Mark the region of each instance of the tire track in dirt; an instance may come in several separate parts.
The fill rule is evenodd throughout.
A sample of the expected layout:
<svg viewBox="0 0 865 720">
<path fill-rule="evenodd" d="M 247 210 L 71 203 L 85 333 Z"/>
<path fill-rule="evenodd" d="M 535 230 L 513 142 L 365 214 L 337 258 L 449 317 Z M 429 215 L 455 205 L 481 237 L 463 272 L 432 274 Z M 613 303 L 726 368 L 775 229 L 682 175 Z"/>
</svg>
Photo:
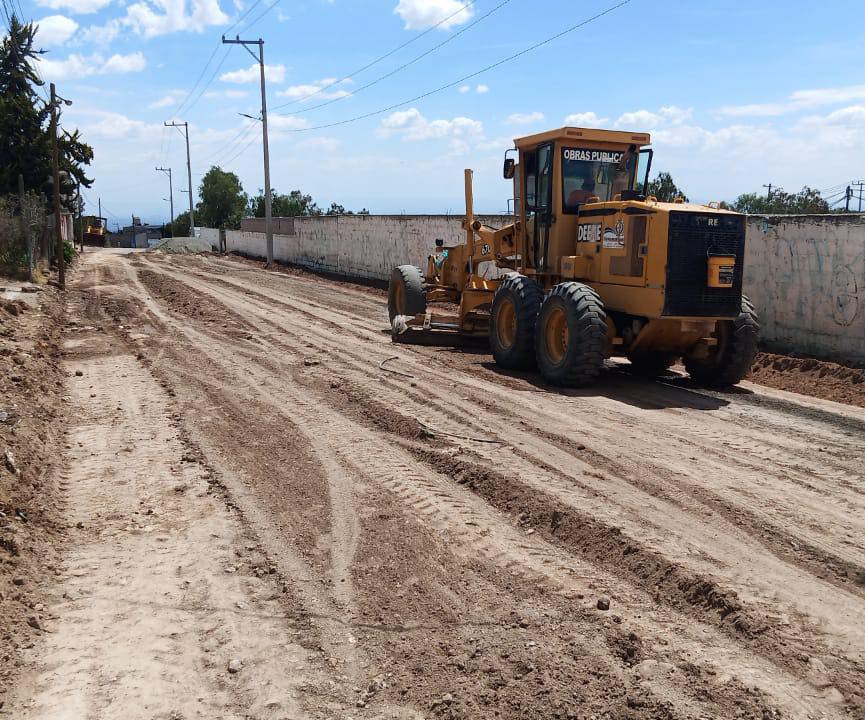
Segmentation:
<svg viewBox="0 0 865 720">
<path fill-rule="evenodd" d="M 813 599 L 811 606 L 818 609 L 822 607 L 825 601 L 819 595 Z M 836 613 L 845 611 L 844 604 L 842 601 L 837 601 L 832 611 Z M 862 566 L 854 564 L 851 568 L 855 576 L 860 572 L 859 568 Z M 628 474 L 622 473 L 620 469 L 613 468 L 614 472 L 627 478 Z M 544 448 L 541 448 L 538 454 L 539 458 L 548 451 Z M 848 573 L 848 568 L 842 567 L 839 569 L 841 574 Z M 839 551 L 837 547 L 831 549 L 837 554 L 843 555 L 843 550 Z M 772 583 L 767 583 L 769 590 L 767 590 L 771 593 L 774 586 Z M 566 464 L 572 463 L 572 459 L 566 458 L 562 461 Z M 745 554 L 740 552 L 738 553 L 732 553 L 732 556 Z M 256 296 L 256 293 L 252 291 L 246 291 L 246 292 Z M 675 532 L 675 526 L 670 528 L 670 532 Z M 635 507 L 640 507 L 639 502 L 635 503 Z M 845 578 L 841 577 L 840 580 L 843 584 Z M 692 504 L 694 500 L 689 500 L 688 504 Z M 665 512 L 670 512 L 671 508 L 667 508 Z M 752 574 L 752 578 L 756 576 Z M 339 347 L 334 349 L 339 350 Z M 343 348 L 343 355 L 345 351 Z M 761 532 L 760 535 L 765 534 Z M 806 545 L 809 543 L 802 543 Z M 837 566 L 837 563 L 833 564 Z M 826 573 L 820 573 L 824 575 Z M 811 565 L 813 568 L 813 563 Z"/>
</svg>

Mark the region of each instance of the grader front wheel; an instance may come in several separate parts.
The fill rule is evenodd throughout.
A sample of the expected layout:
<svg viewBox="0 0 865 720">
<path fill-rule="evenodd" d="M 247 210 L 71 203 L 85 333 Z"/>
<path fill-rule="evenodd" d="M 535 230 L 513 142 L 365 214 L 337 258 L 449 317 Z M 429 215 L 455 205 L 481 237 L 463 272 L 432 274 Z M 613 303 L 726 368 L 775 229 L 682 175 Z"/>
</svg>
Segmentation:
<svg viewBox="0 0 865 720">
<path fill-rule="evenodd" d="M 402 265 L 393 269 L 389 283 L 388 302 L 389 318 L 392 324 L 394 317 L 401 315 L 412 317 L 426 312 L 427 303 L 423 277 L 420 269 L 412 265 Z"/>
<path fill-rule="evenodd" d="M 512 369 L 528 369 L 534 365 L 534 338 L 536 318 L 543 298 L 543 291 L 538 283 L 524 276 L 514 273 L 503 279 L 496 291 L 492 302 L 489 335 L 491 350 L 496 363 L 503 368 Z"/>
<path fill-rule="evenodd" d="M 607 333 L 606 314 L 601 299 L 591 287 L 577 282 L 567 282 L 554 286 L 547 294 L 538 316 L 535 334 L 535 347 L 538 366 L 543 377 L 554 385 L 575 386 L 585 385 L 595 379 L 600 372 L 607 354 Z"/>
</svg>

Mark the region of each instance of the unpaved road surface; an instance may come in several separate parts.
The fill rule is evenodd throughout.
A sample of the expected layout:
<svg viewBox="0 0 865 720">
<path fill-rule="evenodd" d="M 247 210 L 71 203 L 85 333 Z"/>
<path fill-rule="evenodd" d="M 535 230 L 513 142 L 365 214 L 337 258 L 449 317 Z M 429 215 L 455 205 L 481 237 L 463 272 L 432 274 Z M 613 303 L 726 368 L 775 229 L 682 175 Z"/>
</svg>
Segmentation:
<svg viewBox="0 0 865 720">
<path fill-rule="evenodd" d="M 76 275 L 70 306 L 77 331 L 66 335 L 73 412 L 63 479 L 77 531 L 46 612 L 46 631 L 30 652 L 31 668 L 3 710 L 17 718 L 452 718 L 865 718 L 865 452 L 865 410 L 745 383 L 729 394 L 699 390 L 682 377 L 647 383 L 614 366 L 590 389 L 563 392 L 546 387 L 534 375 L 499 374 L 483 351 L 391 345 L 381 294 L 301 274 L 270 273 L 226 258 L 88 253 Z"/>
</svg>

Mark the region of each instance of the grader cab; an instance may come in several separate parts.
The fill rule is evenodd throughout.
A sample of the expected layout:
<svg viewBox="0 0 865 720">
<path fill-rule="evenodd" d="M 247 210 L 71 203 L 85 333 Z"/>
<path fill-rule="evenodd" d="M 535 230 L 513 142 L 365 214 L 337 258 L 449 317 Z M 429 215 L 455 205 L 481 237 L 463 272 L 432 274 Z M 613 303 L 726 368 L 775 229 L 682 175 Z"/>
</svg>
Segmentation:
<svg viewBox="0 0 865 720">
<path fill-rule="evenodd" d="M 514 221 L 500 228 L 487 227 L 474 217 L 471 170 L 465 172 L 466 213 L 464 242 L 448 248 L 438 242 L 424 272 L 410 264 L 394 268 L 389 287 L 389 312 L 395 341 L 440 342 L 454 336 L 487 336 L 496 363 L 509 370 L 537 367 L 546 380 L 557 385 L 584 385 L 598 376 L 608 356 L 627 356 L 636 372 L 651 376 L 660 375 L 681 357 L 693 380 L 712 387 L 736 384 L 747 374 L 757 350 L 758 322 L 752 305 L 742 294 L 745 235 L 745 216 L 716 207 L 676 202 L 661 202 L 647 194 L 652 157 L 649 134 L 567 127 L 517 139 L 515 151 L 506 152 L 503 174 L 514 186 Z M 456 317 L 440 309 L 445 302 L 459 305 Z"/>
</svg>

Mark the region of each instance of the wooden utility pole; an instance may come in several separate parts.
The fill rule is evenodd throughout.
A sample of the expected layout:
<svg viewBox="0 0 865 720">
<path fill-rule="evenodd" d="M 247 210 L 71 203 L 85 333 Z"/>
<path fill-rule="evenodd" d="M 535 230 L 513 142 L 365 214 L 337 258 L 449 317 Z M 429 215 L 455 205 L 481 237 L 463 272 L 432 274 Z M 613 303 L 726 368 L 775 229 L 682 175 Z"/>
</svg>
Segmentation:
<svg viewBox="0 0 865 720">
<path fill-rule="evenodd" d="M 267 267 L 272 266 L 274 261 L 274 252 L 272 214 L 272 192 L 270 178 L 270 171 L 266 99 L 265 66 L 263 56 L 264 41 L 260 38 L 256 40 L 241 40 L 238 35 L 234 40 L 227 39 L 223 35 L 222 40 L 223 44 L 241 44 L 260 65 L 261 105 L 261 115 L 260 119 L 262 123 L 263 143 L 264 179 L 265 187 L 265 220 Z M 258 57 L 250 50 L 247 45 L 258 45 Z"/>
<path fill-rule="evenodd" d="M 60 186 L 58 140 L 59 102 L 72 103 L 57 96 L 54 83 L 50 83 L 50 90 L 51 120 L 52 160 L 53 188 L 53 205 L 55 240 L 55 253 L 57 258 L 59 277 L 59 288 L 65 291 L 65 260 L 61 224 Z"/>
</svg>

